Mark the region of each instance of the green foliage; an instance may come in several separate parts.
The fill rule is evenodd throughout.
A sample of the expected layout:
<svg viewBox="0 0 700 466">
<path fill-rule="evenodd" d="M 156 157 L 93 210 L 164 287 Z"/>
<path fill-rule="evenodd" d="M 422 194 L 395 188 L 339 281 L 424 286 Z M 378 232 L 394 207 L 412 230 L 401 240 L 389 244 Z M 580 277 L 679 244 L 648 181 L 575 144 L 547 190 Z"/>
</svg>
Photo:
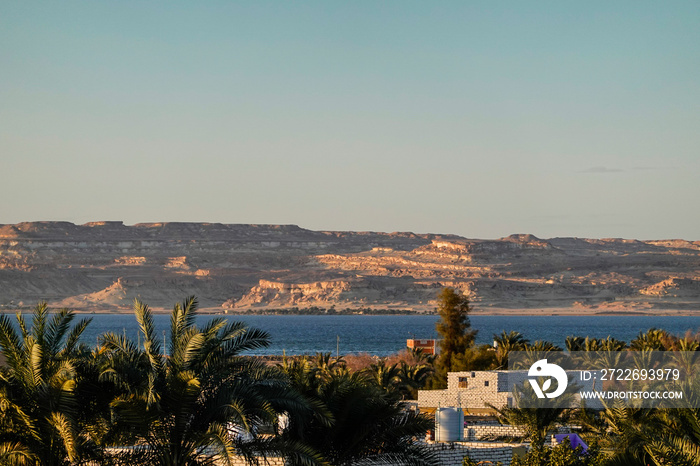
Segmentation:
<svg viewBox="0 0 700 466">
<path fill-rule="evenodd" d="M 467 348 L 464 353 L 453 355 L 452 362 L 452 371 L 464 371 L 475 370 L 473 371 L 489 370 L 497 368 L 496 353 L 492 347 L 488 345 L 481 345 Z"/>
<path fill-rule="evenodd" d="M 480 462 L 475 462 L 477 461 L 471 459 L 469 456 L 465 456 L 462 462 L 462 466 L 502 466 L 502 462 L 499 462 L 501 461 L 495 463 L 482 461 Z"/>
<path fill-rule="evenodd" d="M 644 333 L 640 332 L 637 338 L 633 339 L 630 344 L 630 349 L 635 351 L 650 350 L 655 350 L 662 351 L 666 349 L 666 345 L 669 340 L 669 334 L 664 330 L 653 328 Z"/>
<path fill-rule="evenodd" d="M 400 376 L 400 371 L 396 363 L 395 364 L 388 366 L 385 359 L 380 359 L 378 362 L 370 365 L 366 372 L 369 378 L 380 388 L 387 394 L 398 397 L 399 387 L 401 381 Z"/>
<path fill-rule="evenodd" d="M 688 408 L 682 409 L 666 409 L 657 411 L 657 415 L 661 423 L 661 427 L 656 436 L 650 437 L 645 446 L 645 450 L 656 465 L 695 466 L 700 465 L 700 410 Z"/>
<path fill-rule="evenodd" d="M 508 369 L 508 357 L 511 351 L 524 351 L 529 344 L 529 341 L 521 333 L 514 331 L 507 333 L 504 330 L 501 335 L 494 335 L 495 349 L 495 360 L 496 368 L 501 369 Z"/>
<path fill-rule="evenodd" d="M 604 339 L 598 339 L 589 337 L 573 336 L 567 336 L 565 346 L 568 351 L 623 351 L 627 346 L 626 342 L 613 338 L 609 336 Z"/>
<path fill-rule="evenodd" d="M 419 364 L 411 365 L 404 361 L 392 365 L 388 365 L 386 359 L 382 358 L 378 362 L 370 364 L 364 371 L 365 375 L 387 394 L 402 399 L 417 399 L 417 389 L 422 389 L 433 372 L 433 368 L 429 365 Z"/>
<path fill-rule="evenodd" d="M 540 340 L 532 343 L 516 332 L 494 335 L 495 347 L 474 345 L 475 332 L 469 327 L 469 301 L 448 287 L 440 293 L 440 331 L 442 352 L 437 359 L 415 351 L 407 360 L 381 359 L 353 373 L 344 360 L 325 353 L 314 357 L 286 358 L 280 367 L 268 367 L 260 359 L 242 356 L 243 351 L 267 346 L 268 334 L 218 317 L 201 327 L 196 326 L 197 301 L 192 297 L 175 306 L 171 315 L 169 344 L 165 349 L 157 336 L 150 308 L 137 300 L 134 312 L 140 329 L 140 345 L 114 332 L 101 336 L 101 345 L 92 350 L 78 342 L 90 320 L 74 323 L 74 314 L 66 309 L 50 315 L 46 304 L 37 305 L 30 322 L 18 314 L 16 326 L 5 316 L 0 316 L 0 347 L 8 363 L 0 369 L 0 465 L 125 464 L 164 465 L 226 464 L 239 454 L 254 463 L 259 455 L 280 455 L 293 465 L 367 463 L 434 464 L 435 457 L 417 441 L 432 425 L 432 420 L 403 408 L 401 400 L 414 398 L 434 373 L 433 383 L 445 383 L 447 370 L 485 370 L 506 367 L 510 351 L 524 350 L 541 358 L 560 347 Z M 544 442 L 554 426 L 569 421 L 573 413 L 567 397 L 559 398 L 560 408 L 499 408 L 501 422 L 521 426 L 533 446 L 525 456 L 513 460 L 513 465 L 609 466 L 646 464 L 685 466 L 700 466 L 700 409 L 636 409 L 617 403 L 599 411 L 579 410 L 576 422 L 583 427 L 583 437 L 597 439 L 591 453 L 585 456 L 565 445 L 549 448 Z M 685 373 L 693 369 L 700 346 L 697 335 L 675 337 L 662 330 L 650 329 L 631 342 L 630 348 L 639 352 L 641 367 L 651 350 L 678 350 L 675 362 Z M 566 346 L 569 351 L 596 352 L 609 359 L 628 345 L 613 338 L 567 337 Z M 105 457 L 104 448 L 110 445 L 137 445 L 131 453 Z M 526 396 L 527 386 L 515 396 Z M 465 457 L 463 465 L 477 464 Z"/>
<path fill-rule="evenodd" d="M 533 450 L 542 449 L 549 433 L 559 424 L 565 424 L 575 412 L 571 407 L 574 395 L 567 393 L 555 399 L 544 402 L 536 397 L 530 385 L 524 384 L 513 391 L 513 407 L 497 407 L 490 405 L 498 413 L 499 423 L 522 427 L 525 433 L 524 438 L 529 440 Z M 522 400 L 528 397 L 528 405 L 533 407 L 521 408 Z"/>
<path fill-rule="evenodd" d="M 336 367 L 329 371 L 322 371 L 306 358 L 282 361 L 282 367 L 291 382 L 292 386 L 309 398 L 317 409 L 317 416 L 304 419 L 292 417 L 282 436 L 286 440 L 309 445 L 333 465 L 347 465 L 362 461 L 382 463 L 424 465 L 435 464 L 430 451 L 415 441 L 416 437 L 422 437 L 433 424 L 429 418 L 411 411 L 404 410 L 397 395 L 396 385 L 400 379 L 400 374 L 395 365 L 387 366 L 383 360 L 366 371 L 351 373 L 341 366 Z M 300 464 L 292 460 L 291 464 Z"/>
<path fill-rule="evenodd" d="M 440 359 L 444 359 L 449 361 L 453 354 L 461 354 L 473 344 L 476 335 L 476 331 L 472 330 L 468 316 L 470 310 L 468 297 L 458 294 L 453 288 L 444 288 L 440 293 L 438 297 L 439 302 L 438 309 L 438 313 L 442 319 L 436 324 L 436 329 L 439 335 L 442 339 L 440 343 Z"/>
<path fill-rule="evenodd" d="M 607 464 L 605 457 L 599 450 L 595 444 L 589 447 L 589 450 L 584 454 L 581 447 L 574 449 L 571 446 L 568 439 L 564 439 L 561 443 L 553 447 L 532 448 L 522 457 L 515 456 L 510 464 L 513 466 L 603 466 Z"/>
<path fill-rule="evenodd" d="M 460 364 L 459 359 L 473 344 L 477 332 L 472 330 L 468 316 L 470 310 L 468 297 L 458 294 L 453 288 L 444 288 L 438 296 L 438 313 L 442 319 L 436 325 L 436 329 L 441 339 L 440 344 L 440 353 L 436 362 L 433 387 L 444 384 L 448 372 L 455 371 Z"/>
<path fill-rule="evenodd" d="M 17 314 L 18 333 L 6 315 L 0 316 L 0 348 L 7 361 L 7 366 L 0 371 L 0 459 L 6 464 L 66 465 L 97 456 L 97 449 L 94 441 L 81 426 L 81 419 L 87 419 L 89 404 L 77 396 L 77 384 L 81 362 L 89 357 L 89 349 L 79 344 L 79 338 L 89 323 L 89 319 L 82 320 L 73 326 L 74 314 L 65 308 L 50 316 L 46 303 L 40 303 L 34 310 L 30 328 L 22 314 Z"/>
<path fill-rule="evenodd" d="M 578 422 L 584 427 L 589 436 L 597 440 L 601 448 L 608 454 L 611 465 L 642 464 L 650 464 L 651 460 L 645 450 L 645 446 L 652 439 L 657 437 L 662 428 L 658 410 L 630 408 L 621 402 L 605 405 L 602 411 L 596 412 L 588 410 L 579 412 Z"/>
<path fill-rule="evenodd" d="M 102 336 L 107 359 L 102 378 L 112 383 L 119 394 L 112 402 L 115 425 L 121 431 L 130 434 L 129 440 L 140 447 L 122 459 L 127 464 L 137 462 L 141 464 L 178 465 L 212 464 L 216 461 L 232 461 L 237 454 L 251 458 L 255 455 L 286 453 L 298 458 L 301 464 L 317 464 L 318 457 L 310 449 L 297 445 L 265 440 L 259 434 L 267 425 L 275 425 L 281 413 L 302 417 L 313 412 L 310 404 L 294 390 L 290 390 L 284 375 L 275 368 L 268 367 L 257 359 L 243 357 L 239 354 L 245 350 L 265 347 L 268 343 L 267 332 L 248 328 L 240 322 L 229 322 L 221 318 L 215 318 L 199 329 L 195 324 L 197 303 L 193 296 L 174 307 L 171 317 L 169 357 L 163 356 L 161 345 L 156 336 L 152 313 L 146 304 L 136 301 L 135 312 L 141 331 L 142 349 L 122 336 L 112 333 Z"/>
<path fill-rule="evenodd" d="M 403 399 L 408 399 L 413 400 L 417 399 L 417 391 L 423 388 L 434 371 L 433 366 L 421 364 L 411 365 L 403 361 L 402 361 L 398 369 L 398 389 Z"/>
<path fill-rule="evenodd" d="M 341 368 L 345 366 L 345 362 L 342 356 L 337 357 L 333 357 L 329 351 L 325 353 L 317 353 L 315 360 L 315 368 L 324 373 L 329 373 L 338 368 Z"/>
</svg>

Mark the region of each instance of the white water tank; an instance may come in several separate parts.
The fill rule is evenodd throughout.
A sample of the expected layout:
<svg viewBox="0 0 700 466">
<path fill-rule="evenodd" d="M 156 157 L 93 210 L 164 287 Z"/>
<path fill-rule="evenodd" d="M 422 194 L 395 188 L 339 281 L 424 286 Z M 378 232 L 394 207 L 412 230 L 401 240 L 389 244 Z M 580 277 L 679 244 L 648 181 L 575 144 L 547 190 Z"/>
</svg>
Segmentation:
<svg viewBox="0 0 700 466">
<path fill-rule="evenodd" d="M 463 440 L 464 422 L 464 414 L 462 409 L 453 407 L 449 408 L 437 408 L 435 415 L 435 440 L 439 442 L 454 442 Z"/>
</svg>

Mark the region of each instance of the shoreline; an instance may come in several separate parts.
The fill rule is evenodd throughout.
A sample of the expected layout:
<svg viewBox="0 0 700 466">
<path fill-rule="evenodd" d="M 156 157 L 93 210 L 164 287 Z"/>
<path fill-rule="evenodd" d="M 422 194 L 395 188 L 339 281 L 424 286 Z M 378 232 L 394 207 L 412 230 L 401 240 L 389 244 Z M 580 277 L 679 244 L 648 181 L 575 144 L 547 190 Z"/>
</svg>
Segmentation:
<svg viewBox="0 0 700 466">
<path fill-rule="evenodd" d="M 474 316 L 577 316 L 585 317 L 598 316 L 655 316 L 700 317 L 700 310 L 658 309 L 607 309 L 585 308 L 553 308 L 535 309 L 521 308 L 517 309 L 505 308 L 473 309 L 469 315 Z M 219 308 L 199 308 L 198 315 L 221 316 L 315 316 L 399 316 L 436 315 L 438 314 L 418 311 L 414 312 L 401 312 L 393 313 L 389 311 L 376 313 L 354 312 L 328 314 L 324 312 L 278 312 L 262 310 L 257 311 L 229 312 L 223 311 Z M 72 311 L 77 315 L 128 315 L 133 314 L 133 309 L 122 309 L 92 310 L 76 309 Z M 14 315 L 18 312 L 26 313 L 31 312 L 33 307 L 18 309 L 0 309 L 0 315 Z M 170 314 L 172 309 L 158 308 L 151 308 L 152 314 L 157 315 Z"/>
</svg>

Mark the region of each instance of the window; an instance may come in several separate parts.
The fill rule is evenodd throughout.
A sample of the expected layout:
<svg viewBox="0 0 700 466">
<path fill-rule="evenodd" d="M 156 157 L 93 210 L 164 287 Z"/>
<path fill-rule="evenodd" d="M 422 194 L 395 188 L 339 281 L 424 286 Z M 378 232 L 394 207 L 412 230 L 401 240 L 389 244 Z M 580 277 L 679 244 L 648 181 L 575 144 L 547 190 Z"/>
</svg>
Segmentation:
<svg viewBox="0 0 700 466">
<path fill-rule="evenodd" d="M 458 388 L 461 389 L 466 389 L 468 386 L 468 378 L 466 377 L 459 377 L 458 380 Z"/>
<path fill-rule="evenodd" d="M 484 386 L 487 387 L 489 386 L 489 381 L 484 381 Z"/>
<path fill-rule="evenodd" d="M 475 376 L 475 372 L 471 372 L 471 377 L 474 378 Z"/>
</svg>

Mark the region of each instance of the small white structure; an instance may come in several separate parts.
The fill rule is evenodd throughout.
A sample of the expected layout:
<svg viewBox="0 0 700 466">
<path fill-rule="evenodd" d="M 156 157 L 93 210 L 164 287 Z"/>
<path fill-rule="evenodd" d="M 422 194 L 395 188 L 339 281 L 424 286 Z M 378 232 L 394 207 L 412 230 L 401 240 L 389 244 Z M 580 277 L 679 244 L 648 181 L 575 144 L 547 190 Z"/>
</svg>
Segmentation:
<svg viewBox="0 0 700 466">
<path fill-rule="evenodd" d="M 433 409 L 441 407 L 461 407 L 466 414 L 479 415 L 487 415 L 495 413 L 489 404 L 499 408 L 513 405 L 513 386 L 523 384 L 528 377 L 527 371 L 493 370 L 495 371 L 473 371 L 449 372 L 447 378 L 447 390 L 418 390 L 418 405 L 419 409 Z M 580 371 L 566 371 L 571 381 L 584 389 L 593 390 L 593 381 L 581 381 Z M 596 409 L 603 408 L 599 400 L 586 400 L 586 406 Z M 595 389 L 601 390 L 600 381 Z"/>
<path fill-rule="evenodd" d="M 463 440 L 464 426 L 464 414 L 462 408 L 437 408 L 435 415 L 435 440 L 438 442 L 457 442 Z"/>
<path fill-rule="evenodd" d="M 470 414 L 488 414 L 494 411 L 487 406 L 491 404 L 498 407 L 512 405 L 512 387 L 508 386 L 509 380 L 508 371 L 465 371 L 461 372 L 449 372 L 447 379 L 447 390 L 418 390 L 418 408 L 436 408 L 444 406 L 452 406 L 459 407 Z"/>
</svg>

